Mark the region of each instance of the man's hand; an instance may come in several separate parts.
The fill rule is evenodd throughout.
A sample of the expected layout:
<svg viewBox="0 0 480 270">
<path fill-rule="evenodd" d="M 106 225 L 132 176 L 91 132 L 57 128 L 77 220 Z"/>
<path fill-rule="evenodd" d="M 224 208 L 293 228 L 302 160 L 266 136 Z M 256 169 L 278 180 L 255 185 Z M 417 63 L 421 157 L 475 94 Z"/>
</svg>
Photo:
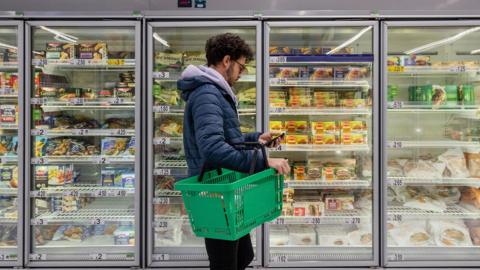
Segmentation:
<svg viewBox="0 0 480 270">
<path fill-rule="evenodd" d="M 259 141 L 260 143 L 265 145 L 266 144 L 272 140 L 272 138 L 274 138 L 270 132 L 268 132 L 261 134 L 259 137 Z M 271 147 L 276 147 L 281 143 L 282 139 L 282 137 L 280 137 L 276 139 L 267 147 L 273 148 Z"/>
<path fill-rule="evenodd" d="M 269 167 L 273 168 L 277 170 L 279 174 L 287 175 L 291 173 L 290 172 L 291 170 L 287 159 L 279 158 L 270 158 L 269 157 L 268 162 Z"/>
</svg>

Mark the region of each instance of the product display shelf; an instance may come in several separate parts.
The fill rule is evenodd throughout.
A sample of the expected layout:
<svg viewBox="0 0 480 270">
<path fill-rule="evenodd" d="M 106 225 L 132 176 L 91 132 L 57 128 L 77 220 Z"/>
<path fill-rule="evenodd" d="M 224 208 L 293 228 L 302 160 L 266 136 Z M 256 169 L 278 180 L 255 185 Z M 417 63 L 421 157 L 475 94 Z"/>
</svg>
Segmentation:
<svg viewBox="0 0 480 270">
<path fill-rule="evenodd" d="M 422 76 L 429 75 L 433 76 L 438 75 L 438 76 L 453 75 L 455 76 L 473 73 L 473 75 L 480 71 L 480 67 L 478 66 L 453 65 L 451 66 L 389 66 L 387 69 L 389 78 L 391 76 L 397 77 L 395 76 L 416 76 L 420 75 Z"/>
<path fill-rule="evenodd" d="M 153 145 L 161 145 L 178 144 L 183 144 L 183 137 L 179 136 L 172 137 L 168 136 L 161 136 L 159 137 L 154 137 L 153 140 Z"/>
<path fill-rule="evenodd" d="M 371 217 L 368 211 L 364 211 L 357 209 L 352 210 L 330 211 L 326 210 L 324 216 L 312 216 L 308 217 L 294 216 L 281 216 L 275 220 L 269 223 L 277 225 L 298 224 L 318 224 L 339 225 L 350 224 L 371 223 Z"/>
<path fill-rule="evenodd" d="M 153 198 L 153 204 L 169 205 L 170 204 L 183 204 L 183 200 L 180 193 L 178 196 L 177 194 L 173 195 L 167 195 L 161 194 L 160 196 L 156 197 Z"/>
<path fill-rule="evenodd" d="M 18 162 L 18 156 L 0 156 L 0 164 L 17 164 Z"/>
<path fill-rule="evenodd" d="M 16 124 L 10 124 L 0 123 L 0 130 L 18 130 L 18 125 Z"/>
<path fill-rule="evenodd" d="M 32 218 L 31 223 L 33 225 L 39 226 L 56 224 L 63 225 L 100 225 L 108 223 L 112 223 L 124 225 L 133 225 L 135 217 L 134 216 L 134 210 L 128 209 L 90 209 L 84 208 L 76 211 L 68 212 L 60 212 L 60 211 L 42 214 L 35 218 Z"/>
<path fill-rule="evenodd" d="M 323 87 L 330 88 L 370 88 L 370 82 L 366 80 L 347 81 L 341 80 L 303 80 L 284 78 L 271 78 L 269 86 L 272 87 L 312 87 L 319 88 Z"/>
<path fill-rule="evenodd" d="M 43 188 L 34 191 L 30 191 L 30 197 L 37 198 L 54 197 L 65 196 L 88 197 L 129 197 L 134 196 L 135 190 L 134 188 L 112 187 L 105 186 L 89 185 L 84 184 L 82 185 L 53 187 Z"/>
<path fill-rule="evenodd" d="M 14 196 L 18 195 L 18 190 L 17 188 L 1 187 L 0 190 L 0 196 Z"/>
<path fill-rule="evenodd" d="M 275 154 L 273 153 L 280 152 L 311 152 L 334 151 L 349 151 L 366 152 L 370 151 L 370 147 L 368 144 L 348 145 L 342 145 L 338 144 L 334 145 L 315 145 L 311 144 L 295 145 L 287 145 L 283 144 L 278 147 L 274 149 L 269 149 L 270 153 Z"/>
<path fill-rule="evenodd" d="M 44 111 L 76 110 L 88 110 L 92 109 L 103 110 L 116 110 L 135 109 L 135 102 L 134 98 L 122 98 L 118 97 L 102 98 L 91 99 L 81 98 L 63 99 L 42 97 L 40 98 L 32 98 L 30 103 L 33 105 L 40 105 Z"/>
<path fill-rule="evenodd" d="M 135 136 L 135 129 L 31 129 L 31 136 L 78 136 L 118 136 Z"/>
<path fill-rule="evenodd" d="M 154 227 L 165 228 L 172 226 L 169 222 L 173 222 L 175 225 L 179 222 L 177 221 L 181 221 L 185 222 L 189 220 L 188 216 L 177 216 L 159 215 L 155 215 L 154 218 L 153 225 Z"/>
<path fill-rule="evenodd" d="M 108 253 L 107 258 L 108 260 L 108 256 L 113 249 L 115 253 L 128 253 L 133 251 L 134 245 L 115 245 L 113 236 L 103 235 L 95 235 L 89 237 L 82 241 L 82 245 L 80 246 L 74 241 L 65 240 L 49 241 L 42 245 L 37 245 L 37 252 L 52 253 L 58 254 L 71 253 L 75 253 L 75 249 L 84 250 L 80 253 L 85 253 L 85 250 L 89 250 L 97 252 L 102 251 Z M 83 255 L 84 256 L 88 256 L 86 260 L 94 260 L 93 256 Z"/>
<path fill-rule="evenodd" d="M 175 115 L 182 116 L 183 118 L 184 111 L 183 107 L 176 106 L 162 105 L 156 105 L 158 106 L 153 106 L 153 112 L 159 115 Z M 238 108 L 238 113 L 240 116 L 245 115 L 256 115 L 256 110 L 255 108 L 245 107 L 241 105 L 240 106 L 239 110 Z"/>
<path fill-rule="evenodd" d="M 18 63 L 16 62 L 0 62 L 0 71 L 5 70 L 17 70 L 18 68 Z"/>
<path fill-rule="evenodd" d="M 414 149 L 417 148 L 438 148 L 443 149 L 441 148 L 470 147 L 479 147 L 480 143 L 478 142 L 459 141 L 453 140 L 437 140 L 433 141 L 425 140 L 427 141 L 399 140 L 392 141 L 387 141 L 387 148 L 394 149 L 410 148 Z"/>
<path fill-rule="evenodd" d="M 404 261 L 427 260 L 438 261 L 440 257 L 441 260 L 450 261 L 464 261 L 466 257 L 476 257 L 480 256 L 480 248 L 477 246 L 450 246 L 446 247 L 430 246 L 422 246 L 418 247 L 406 246 L 398 247 L 400 246 L 389 246 L 389 251 L 387 256 L 390 261 Z"/>
<path fill-rule="evenodd" d="M 451 219 L 455 220 L 462 219 L 475 219 L 480 218 L 480 211 L 473 209 L 469 209 L 460 205 L 448 205 L 446 210 L 442 212 L 437 212 L 426 210 L 417 209 L 403 206 L 397 206 L 393 204 L 388 206 L 388 216 L 387 220 L 392 221 L 400 221 L 408 219 L 412 219 L 416 220 L 421 219 Z"/>
<path fill-rule="evenodd" d="M 83 164 L 133 164 L 135 161 L 135 156 L 48 156 L 44 157 L 36 157 L 31 159 L 31 164 L 37 165 L 48 164 Z"/>
<path fill-rule="evenodd" d="M 4 217 L 0 216 L 0 225 L 5 225 L 9 224 L 14 225 L 18 223 L 18 219 L 13 217 Z"/>
<path fill-rule="evenodd" d="M 180 78 L 182 73 L 178 72 L 161 71 L 159 72 L 153 72 L 152 75 L 153 79 L 156 80 L 164 82 L 174 82 L 176 83 Z M 256 76 L 254 75 L 249 74 L 247 75 L 241 75 L 240 79 L 236 82 L 238 83 L 245 82 L 256 82 Z"/>
<path fill-rule="evenodd" d="M 270 263 L 285 263 L 298 261 L 299 262 L 304 261 L 335 260 L 351 261 L 354 260 L 367 260 L 371 258 L 372 251 L 371 247 L 341 246 L 331 246 L 325 247 L 314 245 L 307 245 L 303 246 L 297 245 L 294 246 L 290 245 L 284 246 L 270 246 Z"/>
<path fill-rule="evenodd" d="M 136 63 L 135 59 L 103 59 L 99 60 L 91 59 L 68 59 L 64 60 L 56 59 L 32 59 L 32 65 L 38 67 L 51 66 L 55 66 L 60 67 L 64 69 L 73 68 L 94 68 L 101 69 L 99 68 L 110 69 L 134 69 Z"/>
<path fill-rule="evenodd" d="M 368 189 L 372 187 L 372 183 L 371 180 L 363 180 L 359 179 L 351 180 L 336 180 L 330 181 L 318 179 L 312 180 L 290 180 L 284 182 L 284 187 L 287 188 L 310 189 L 324 189 L 337 188 L 360 189 Z"/>
<path fill-rule="evenodd" d="M 269 58 L 269 63 L 271 66 L 278 65 L 284 65 L 288 64 L 297 65 L 344 65 L 363 66 L 367 65 L 368 66 L 372 65 L 373 59 L 374 59 L 372 54 L 349 54 L 327 55 L 283 55 L 271 54 Z"/>
<path fill-rule="evenodd" d="M 370 108 L 300 108 L 278 107 L 270 107 L 270 116 L 292 116 L 297 115 L 304 116 L 302 115 L 311 116 L 337 115 L 361 115 L 370 116 L 372 112 Z"/>
<path fill-rule="evenodd" d="M 18 259 L 17 252 L 17 246 L 2 246 L 0 250 L 0 261 L 14 261 Z"/>
<path fill-rule="evenodd" d="M 444 185 L 453 186 L 461 186 L 480 187 L 480 178 L 452 178 L 434 179 L 428 178 L 406 177 L 388 177 L 387 180 L 389 186 L 405 186 L 409 185 L 414 186 L 424 186 L 439 185 L 446 186 Z"/>
</svg>

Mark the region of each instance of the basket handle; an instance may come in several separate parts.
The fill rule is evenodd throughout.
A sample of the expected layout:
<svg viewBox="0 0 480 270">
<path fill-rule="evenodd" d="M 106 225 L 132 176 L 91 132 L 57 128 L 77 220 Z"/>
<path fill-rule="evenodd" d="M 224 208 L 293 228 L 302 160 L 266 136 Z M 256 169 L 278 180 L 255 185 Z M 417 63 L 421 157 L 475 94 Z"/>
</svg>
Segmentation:
<svg viewBox="0 0 480 270">
<path fill-rule="evenodd" d="M 234 146 L 236 149 L 243 150 L 248 150 L 252 149 L 255 150 L 252 161 L 251 166 L 250 164 L 249 174 L 253 174 L 255 170 L 256 164 L 258 158 L 259 150 L 260 149 L 264 158 L 264 163 L 265 169 L 268 168 L 268 162 L 266 158 L 267 157 L 265 147 L 263 144 L 255 142 L 242 142 L 240 143 L 234 143 L 230 145 Z M 202 182 L 203 178 L 208 166 L 207 161 L 205 161 L 201 169 L 198 179 L 199 182 Z M 216 168 L 218 176 L 222 174 L 222 169 L 218 166 Z"/>
</svg>

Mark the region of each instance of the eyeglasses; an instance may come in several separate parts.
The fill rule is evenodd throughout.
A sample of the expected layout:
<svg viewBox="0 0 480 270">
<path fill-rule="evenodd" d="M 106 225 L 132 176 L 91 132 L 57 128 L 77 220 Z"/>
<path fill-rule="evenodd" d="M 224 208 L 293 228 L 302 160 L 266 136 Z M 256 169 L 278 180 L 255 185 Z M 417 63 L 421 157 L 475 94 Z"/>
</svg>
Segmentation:
<svg viewBox="0 0 480 270">
<path fill-rule="evenodd" d="M 244 64 L 242 64 L 235 60 L 231 60 L 237 63 L 240 67 L 240 74 L 242 74 L 246 69 L 246 65 Z"/>
</svg>

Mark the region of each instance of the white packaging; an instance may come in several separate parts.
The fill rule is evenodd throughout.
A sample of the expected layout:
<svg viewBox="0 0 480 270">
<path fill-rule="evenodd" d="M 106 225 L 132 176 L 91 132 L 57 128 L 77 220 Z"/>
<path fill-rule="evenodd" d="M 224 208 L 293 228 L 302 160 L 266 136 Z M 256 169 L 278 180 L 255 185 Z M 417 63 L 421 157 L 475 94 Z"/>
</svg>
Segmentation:
<svg viewBox="0 0 480 270">
<path fill-rule="evenodd" d="M 426 225 L 425 221 L 413 221 L 411 222 L 404 222 L 399 226 L 393 229 L 389 230 L 389 232 L 392 238 L 398 246 L 408 247 L 415 246 L 430 246 L 432 243 L 432 238 L 430 234 L 426 231 Z"/>
<path fill-rule="evenodd" d="M 430 220 L 428 223 L 428 228 L 430 233 L 434 236 L 434 240 L 437 246 L 443 246 L 447 247 L 454 246 L 472 246 L 470 235 L 468 229 L 465 224 L 461 221 L 434 221 Z"/>
<path fill-rule="evenodd" d="M 288 226 L 289 238 L 289 244 L 292 245 L 315 245 L 316 243 L 316 234 L 314 229 L 312 225 L 290 225 Z"/>
</svg>

